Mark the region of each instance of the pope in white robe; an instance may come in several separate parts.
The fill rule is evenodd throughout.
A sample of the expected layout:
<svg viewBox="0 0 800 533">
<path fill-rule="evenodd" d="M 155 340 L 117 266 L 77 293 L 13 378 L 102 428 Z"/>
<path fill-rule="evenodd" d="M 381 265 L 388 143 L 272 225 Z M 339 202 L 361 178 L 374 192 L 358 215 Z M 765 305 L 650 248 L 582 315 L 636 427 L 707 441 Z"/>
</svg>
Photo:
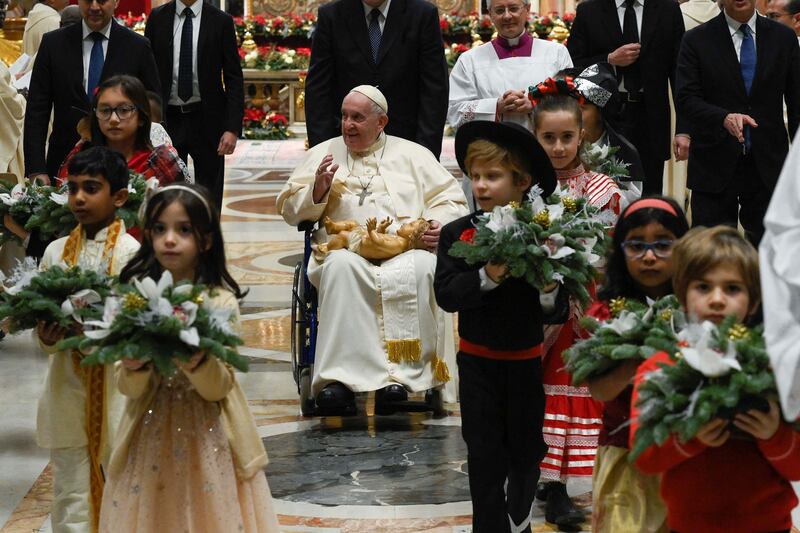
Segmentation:
<svg viewBox="0 0 800 533">
<path fill-rule="evenodd" d="M 800 256 L 800 131 L 796 134 L 775 189 L 764 220 L 765 232 L 759 247 L 761 279 L 766 344 L 777 383 L 780 401 L 786 421 L 795 421 L 800 415 L 800 264 L 798 260 Z"/>
<path fill-rule="evenodd" d="M 498 37 L 487 43 L 462 54 L 450 74 L 450 87 L 447 119 L 449 124 L 456 129 L 463 123 L 474 120 L 509 121 L 517 123 L 533 131 L 531 113 L 533 108 L 527 98 L 528 87 L 534 86 L 563 69 L 571 68 L 573 64 L 566 47 L 556 42 L 532 38 L 525 26 L 529 12 L 529 5 L 526 1 L 518 11 L 513 10 L 518 6 L 492 6 L 492 1 L 488 0 L 489 15 L 498 33 Z"/>
<path fill-rule="evenodd" d="M 426 390 L 444 383 L 435 366 L 455 358 L 452 325 L 436 303 L 432 287 L 436 256 L 427 250 L 410 250 L 377 265 L 348 250 L 335 250 L 320 261 L 312 257 L 307 272 L 312 283 L 319 289 L 319 325 L 312 388 L 314 394 L 332 382 L 339 382 L 355 392 L 374 391 L 396 383 L 413 392 Z M 466 200 L 457 181 L 437 160 L 429 150 L 415 143 L 382 133 L 388 119 L 386 101 L 378 90 L 370 86 L 358 86 L 345 97 L 342 108 L 342 135 L 313 147 L 305 160 L 294 172 L 278 196 L 277 209 L 289 224 L 296 225 L 305 220 L 320 220 L 327 215 L 334 221 L 355 220 L 362 224 L 370 217 L 394 219 L 389 234 L 401 224 L 420 218 L 435 222 L 422 240 L 433 249 L 442 225 L 467 213 Z M 315 236 L 315 242 L 327 242 L 327 236 L 323 227 Z M 454 400 L 454 392 L 451 388 L 445 399 Z"/>
</svg>

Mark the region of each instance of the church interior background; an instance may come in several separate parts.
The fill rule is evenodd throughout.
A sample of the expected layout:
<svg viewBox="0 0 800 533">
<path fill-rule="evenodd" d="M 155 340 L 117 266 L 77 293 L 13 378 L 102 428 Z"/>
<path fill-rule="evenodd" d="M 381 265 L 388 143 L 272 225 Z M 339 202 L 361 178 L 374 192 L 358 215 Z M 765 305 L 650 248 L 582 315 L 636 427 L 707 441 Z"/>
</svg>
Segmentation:
<svg viewBox="0 0 800 533">
<path fill-rule="evenodd" d="M 250 290 L 242 305 L 245 345 L 240 351 L 250 359 L 250 372 L 239 376 L 271 460 L 266 470 L 283 531 L 316 533 L 393 531 L 398 532 L 458 533 L 471 531 L 471 511 L 458 404 L 446 404 L 448 415 L 440 418 L 425 413 L 372 416 L 372 394 L 359 399 L 359 417 L 305 418 L 299 415 L 299 403 L 290 363 L 290 307 L 293 270 L 302 252 L 302 234 L 285 223 L 274 207 L 276 197 L 291 171 L 304 157 L 304 80 L 319 0 L 220 0 L 222 8 L 234 15 L 247 93 L 243 140 L 227 161 L 222 222 L 231 269 L 238 282 Z M 51 473 L 47 451 L 37 448 L 34 439 L 35 411 L 48 363 L 27 333 L 5 338 L 0 347 L 0 483 L 0 533 L 50 532 Z M 452 66 L 460 53 L 491 38 L 492 26 L 478 2 L 467 0 L 437 0 L 447 61 Z M 532 0 L 530 29 L 537 37 L 565 41 L 574 15 L 575 0 Z M 11 0 L 4 30 L 0 30 L 0 58 L 10 65 L 19 54 L 26 12 L 33 0 Z M 116 20 L 143 34 L 148 12 L 165 0 L 121 0 Z M 591 506 L 590 482 L 569 485 L 569 492 L 588 514 Z M 460 179 L 453 149 L 453 137 L 445 134 L 442 163 Z M 543 507 L 535 510 L 534 531 L 554 531 L 543 520 Z"/>
</svg>

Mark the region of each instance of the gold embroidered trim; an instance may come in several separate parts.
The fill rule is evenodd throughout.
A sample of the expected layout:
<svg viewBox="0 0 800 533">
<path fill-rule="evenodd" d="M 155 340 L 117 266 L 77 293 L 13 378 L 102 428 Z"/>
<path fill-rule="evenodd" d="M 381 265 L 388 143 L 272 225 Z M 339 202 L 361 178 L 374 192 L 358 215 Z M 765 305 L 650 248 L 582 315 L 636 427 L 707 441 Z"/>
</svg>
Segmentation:
<svg viewBox="0 0 800 533">
<path fill-rule="evenodd" d="M 448 366 L 445 361 L 437 356 L 433 356 L 432 361 L 433 375 L 436 380 L 442 383 L 450 381 L 451 377 Z"/>
<path fill-rule="evenodd" d="M 104 483 L 101 461 L 103 443 L 105 416 L 105 367 L 101 365 L 83 368 L 79 365 L 83 356 L 78 350 L 72 350 L 73 369 L 83 382 L 86 392 L 86 405 L 85 403 L 87 445 L 90 462 L 90 504 L 92 512 L 92 529 L 95 533 L 99 528 L 99 519 Z M 77 265 L 80 251 L 83 244 L 83 227 L 79 224 L 70 234 L 65 244 L 61 259 L 70 267 Z M 111 275 L 114 249 L 122 228 L 122 219 L 116 219 L 108 228 L 101 262 L 107 259 L 107 270 Z"/>
<path fill-rule="evenodd" d="M 390 362 L 397 364 L 404 362 L 418 362 L 421 358 L 421 339 L 401 339 L 393 340 L 387 339 L 386 341 L 388 358 Z"/>
</svg>

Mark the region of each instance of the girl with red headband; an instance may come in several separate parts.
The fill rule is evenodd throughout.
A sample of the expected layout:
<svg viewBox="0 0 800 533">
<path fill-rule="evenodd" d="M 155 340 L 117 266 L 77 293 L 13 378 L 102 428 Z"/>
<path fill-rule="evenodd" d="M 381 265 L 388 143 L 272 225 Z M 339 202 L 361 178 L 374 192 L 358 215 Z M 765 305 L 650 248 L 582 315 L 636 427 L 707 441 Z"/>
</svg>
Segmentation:
<svg viewBox="0 0 800 533">
<path fill-rule="evenodd" d="M 666 510 L 659 496 L 659 478 L 641 473 L 628 459 L 628 428 L 633 378 L 641 359 L 628 360 L 599 378 L 589 379 L 588 386 L 593 398 L 603 402 L 602 425 L 593 473 L 593 500 L 592 531 L 599 533 L 615 533 L 619 531 L 634 531 L 648 533 L 666 531 Z M 683 211 L 673 199 L 666 197 L 647 197 L 631 203 L 619 219 L 614 230 L 612 251 L 609 256 L 604 287 L 598 292 L 599 300 L 587 310 L 587 314 L 602 321 L 612 318 L 608 303 L 615 298 L 637 299 L 644 302 L 647 298 L 656 299 L 672 293 L 671 279 L 673 271 L 671 256 L 673 244 L 689 230 Z"/>
</svg>

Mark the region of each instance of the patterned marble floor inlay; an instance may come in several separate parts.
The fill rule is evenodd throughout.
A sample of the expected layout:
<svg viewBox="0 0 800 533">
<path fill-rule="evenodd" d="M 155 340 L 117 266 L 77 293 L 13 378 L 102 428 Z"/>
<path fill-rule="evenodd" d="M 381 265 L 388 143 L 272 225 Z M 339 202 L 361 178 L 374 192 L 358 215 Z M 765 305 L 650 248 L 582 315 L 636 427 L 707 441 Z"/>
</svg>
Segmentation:
<svg viewBox="0 0 800 533">
<path fill-rule="evenodd" d="M 385 417 L 355 417 L 340 419 L 342 423 L 330 424 L 323 423 L 308 430 L 292 432 L 264 438 L 264 443 L 270 454 L 270 463 L 267 470 L 273 496 L 278 499 L 324 505 L 366 505 L 389 506 L 437 504 L 470 501 L 466 462 L 466 449 L 458 427 L 421 425 L 419 416 L 399 414 Z"/>
</svg>

